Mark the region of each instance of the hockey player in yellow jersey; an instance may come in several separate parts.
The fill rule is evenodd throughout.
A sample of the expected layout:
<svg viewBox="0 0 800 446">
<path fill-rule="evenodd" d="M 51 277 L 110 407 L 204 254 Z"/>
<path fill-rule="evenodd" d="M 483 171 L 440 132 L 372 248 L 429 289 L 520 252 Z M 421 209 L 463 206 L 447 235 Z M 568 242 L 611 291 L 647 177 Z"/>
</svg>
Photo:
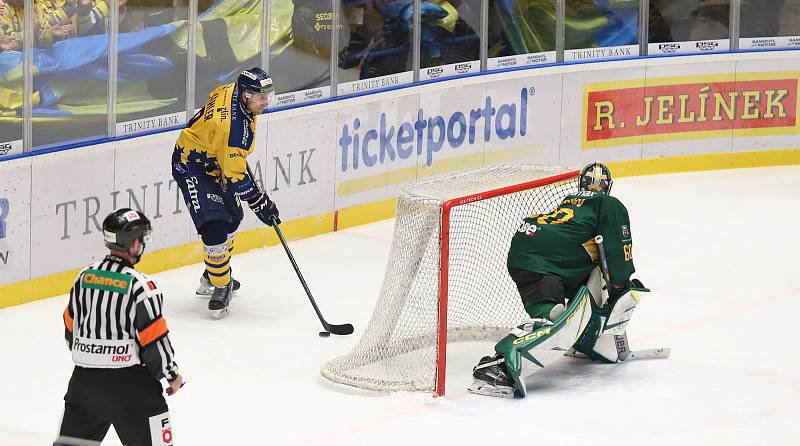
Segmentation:
<svg viewBox="0 0 800 446">
<path fill-rule="evenodd" d="M 267 225 L 280 224 L 277 206 L 258 188 L 248 172 L 246 158 L 253 152 L 256 127 L 256 117 L 265 110 L 274 91 L 272 79 L 259 67 L 242 72 L 235 83 L 220 85 L 211 92 L 203 108 L 194 115 L 178 138 L 172 157 L 172 174 L 180 188 L 195 226 L 204 244 L 206 269 L 202 277 L 198 295 L 211 295 L 208 307 L 214 317 L 219 318 L 227 314 L 231 294 L 239 287 L 239 283 L 231 278 L 230 259 L 234 243 L 234 235 L 243 217 L 240 199 L 246 201 L 258 218 Z"/>
</svg>

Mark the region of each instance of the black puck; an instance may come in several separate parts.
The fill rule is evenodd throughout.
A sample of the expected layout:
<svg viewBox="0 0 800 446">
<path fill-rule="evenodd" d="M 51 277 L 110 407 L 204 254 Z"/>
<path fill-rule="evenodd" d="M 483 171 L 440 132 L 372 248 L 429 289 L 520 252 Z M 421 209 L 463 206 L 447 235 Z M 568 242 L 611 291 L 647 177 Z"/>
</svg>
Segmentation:
<svg viewBox="0 0 800 446">
<path fill-rule="evenodd" d="M 330 333 L 326 331 L 322 331 L 317 334 L 321 337 L 329 337 L 330 335 Z"/>
</svg>

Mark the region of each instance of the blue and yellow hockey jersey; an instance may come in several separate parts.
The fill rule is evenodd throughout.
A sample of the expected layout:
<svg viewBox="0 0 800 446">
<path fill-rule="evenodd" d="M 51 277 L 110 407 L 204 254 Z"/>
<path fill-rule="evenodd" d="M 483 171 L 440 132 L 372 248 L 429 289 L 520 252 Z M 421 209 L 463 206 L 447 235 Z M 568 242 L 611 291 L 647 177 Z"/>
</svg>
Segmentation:
<svg viewBox="0 0 800 446">
<path fill-rule="evenodd" d="M 256 127 L 255 116 L 247 111 L 239 99 L 238 87 L 235 83 L 220 85 L 211 92 L 203 108 L 194 115 L 180 135 L 176 143 L 172 160 L 173 165 L 187 169 L 186 174 L 205 174 L 215 177 L 223 188 L 232 187 L 241 194 L 251 189 L 253 185 L 247 171 L 246 157 L 252 153 Z"/>
</svg>

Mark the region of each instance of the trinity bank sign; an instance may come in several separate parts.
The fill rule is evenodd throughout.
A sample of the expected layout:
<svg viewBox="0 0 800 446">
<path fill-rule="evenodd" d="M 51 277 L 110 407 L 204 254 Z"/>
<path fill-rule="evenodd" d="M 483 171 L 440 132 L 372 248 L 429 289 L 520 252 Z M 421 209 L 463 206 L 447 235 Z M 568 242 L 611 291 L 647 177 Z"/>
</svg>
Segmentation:
<svg viewBox="0 0 800 446">
<path fill-rule="evenodd" d="M 688 83 L 685 78 L 676 78 L 683 82 L 670 82 L 670 79 L 648 79 L 645 88 L 643 80 L 625 81 L 617 83 L 589 85 L 584 92 L 583 129 L 582 148 L 590 148 L 641 142 L 642 135 L 652 139 L 665 141 L 715 137 L 714 131 L 721 137 L 731 137 L 731 133 L 750 136 L 791 133 L 797 128 L 797 108 L 798 76 L 788 76 L 783 78 L 775 73 L 759 73 L 764 80 L 756 79 L 757 75 L 741 76 L 753 80 L 719 81 L 710 75 L 708 79 L 698 76 Z"/>
<path fill-rule="evenodd" d="M 105 193 L 87 196 L 68 197 L 51 204 L 58 229 L 58 238 L 63 241 L 77 236 L 82 237 L 101 231 L 101 222 L 111 210 L 127 207 L 145 212 L 151 220 L 159 220 L 168 216 L 185 212 L 186 204 L 180 190 L 173 179 L 165 180 L 109 191 Z M 308 148 L 270 157 L 265 167 L 259 160 L 251 164 L 257 182 L 270 193 L 290 189 L 299 189 L 316 182 L 319 175 L 315 161 L 316 148 Z"/>
</svg>

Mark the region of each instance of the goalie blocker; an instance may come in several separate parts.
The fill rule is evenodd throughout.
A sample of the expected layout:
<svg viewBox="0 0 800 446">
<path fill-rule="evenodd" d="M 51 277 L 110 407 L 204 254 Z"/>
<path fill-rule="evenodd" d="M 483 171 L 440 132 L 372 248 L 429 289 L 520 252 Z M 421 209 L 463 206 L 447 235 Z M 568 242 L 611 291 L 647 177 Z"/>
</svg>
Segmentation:
<svg viewBox="0 0 800 446">
<path fill-rule="evenodd" d="M 580 287 L 564 312 L 552 322 L 545 319 L 535 319 L 521 324 L 495 346 L 496 355 L 492 358 L 484 358 L 474 370 L 475 383 L 467 390 L 477 394 L 509 398 L 526 396 L 526 390 L 524 382 L 525 377 L 549 365 L 565 355 L 587 357 L 595 361 L 614 363 L 628 359 L 668 357 L 670 349 L 655 349 L 631 353 L 627 343 L 626 328 L 637 305 L 651 291 L 635 279 L 616 301 L 610 305 L 606 291 L 602 285 L 599 268 L 595 268 L 585 286 Z"/>
</svg>

